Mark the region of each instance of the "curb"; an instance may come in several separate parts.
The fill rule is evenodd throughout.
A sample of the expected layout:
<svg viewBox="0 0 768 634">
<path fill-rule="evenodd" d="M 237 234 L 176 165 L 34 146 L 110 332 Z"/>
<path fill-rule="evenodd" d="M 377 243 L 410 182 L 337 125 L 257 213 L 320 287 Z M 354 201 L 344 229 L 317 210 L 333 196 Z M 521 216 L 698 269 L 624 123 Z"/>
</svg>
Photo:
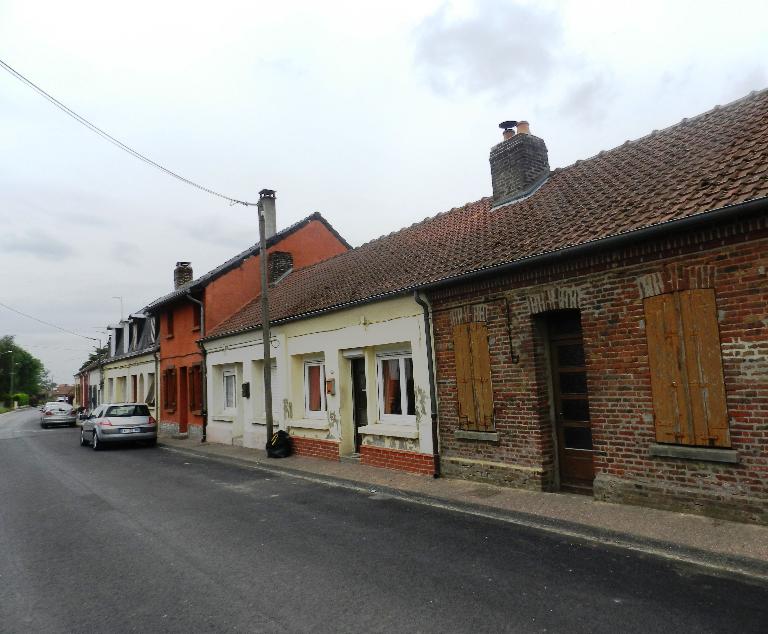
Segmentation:
<svg viewBox="0 0 768 634">
<path fill-rule="evenodd" d="M 741 577 L 768 583 L 768 562 L 751 558 L 717 553 L 653 538 L 646 538 L 628 533 L 517 511 L 502 510 L 475 503 L 463 502 L 411 492 L 387 486 L 369 485 L 340 477 L 315 474 L 301 470 L 228 456 L 165 444 L 159 441 L 157 446 L 166 451 L 275 474 L 282 474 L 308 481 L 368 494 L 376 493 L 406 502 L 490 519 L 571 538 L 580 541 L 624 550 L 628 550 L 704 569 L 708 572 L 724 576 Z"/>
</svg>

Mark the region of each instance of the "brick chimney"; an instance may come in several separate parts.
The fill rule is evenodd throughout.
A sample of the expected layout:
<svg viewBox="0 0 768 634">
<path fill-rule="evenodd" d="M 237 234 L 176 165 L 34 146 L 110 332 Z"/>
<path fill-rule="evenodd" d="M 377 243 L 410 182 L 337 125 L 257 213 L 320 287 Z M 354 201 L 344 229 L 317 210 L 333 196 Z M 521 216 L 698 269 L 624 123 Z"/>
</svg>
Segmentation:
<svg viewBox="0 0 768 634">
<path fill-rule="evenodd" d="M 193 280 L 193 271 L 190 262 L 177 262 L 174 271 L 174 290 Z"/>
<path fill-rule="evenodd" d="M 293 262 L 292 253 L 276 251 L 268 254 L 268 275 L 269 283 L 273 284 L 294 268 L 293 267 Z"/>
<path fill-rule="evenodd" d="M 549 173 L 548 153 L 545 143 L 542 139 L 531 134 L 528 121 L 505 121 L 498 126 L 504 130 L 502 142 L 492 148 L 490 154 L 490 161 L 493 195 L 493 206 L 502 205 L 527 195 L 545 180 Z"/>
</svg>

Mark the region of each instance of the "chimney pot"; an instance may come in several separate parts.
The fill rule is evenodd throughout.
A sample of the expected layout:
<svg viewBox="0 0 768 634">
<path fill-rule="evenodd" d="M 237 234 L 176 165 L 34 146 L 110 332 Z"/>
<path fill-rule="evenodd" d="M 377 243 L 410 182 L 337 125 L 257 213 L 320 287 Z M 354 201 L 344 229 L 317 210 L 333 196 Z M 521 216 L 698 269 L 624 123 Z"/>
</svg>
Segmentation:
<svg viewBox="0 0 768 634">
<path fill-rule="evenodd" d="M 187 261 L 181 261 L 176 263 L 174 271 L 174 289 L 178 289 L 185 284 L 193 280 L 193 271 L 191 267 L 191 263 Z"/>
<path fill-rule="evenodd" d="M 530 134 L 530 127 L 528 122 L 526 121 L 519 121 L 517 125 L 517 134 Z"/>
</svg>

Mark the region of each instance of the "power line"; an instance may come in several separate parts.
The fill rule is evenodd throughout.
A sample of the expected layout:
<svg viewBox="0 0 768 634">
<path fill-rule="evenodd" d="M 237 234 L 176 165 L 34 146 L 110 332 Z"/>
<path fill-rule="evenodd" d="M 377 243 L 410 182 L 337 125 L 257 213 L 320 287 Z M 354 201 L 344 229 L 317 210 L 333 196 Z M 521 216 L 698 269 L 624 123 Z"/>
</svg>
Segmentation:
<svg viewBox="0 0 768 634">
<path fill-rule="evenodd" d="M 238 204 L 249 206 L 254 204 L 227 196 L 188 179 L 176 173 L 151 159 L 128 146 L 75 112 L 44 90 L 0 59 L 0 66 L 20 81 L 34 90 L 55 106 L 87 128 L 112 144 L 145 163 L 182 182 L 209 194 L 226 200 L 232 204 Z"/>
<path fill-rule="evenodd" d="M 94 341 L 101 341 L 97 338 L 85 336 L 52 323 L 42 320 L 18 310 L 1 302 L 0 301 L 0 306 L 10 311 L 37 322 L 44 325 L 51 327 L 71 335 Z"/>
</svg>

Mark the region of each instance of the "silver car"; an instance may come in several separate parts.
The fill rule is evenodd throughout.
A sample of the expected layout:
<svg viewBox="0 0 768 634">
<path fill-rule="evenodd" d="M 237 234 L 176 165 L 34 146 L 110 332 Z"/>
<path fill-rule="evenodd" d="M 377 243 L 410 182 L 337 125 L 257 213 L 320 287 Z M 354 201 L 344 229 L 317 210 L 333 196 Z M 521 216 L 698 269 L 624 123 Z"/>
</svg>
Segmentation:
<svg viewBox="0 0 768 634">
<path fill-rule="evenodd" d="M 117 404 L 104 404 L 99 406 L 82 422 L 80 442 L 81 446 L 91 445 L 94 450 L 99 450 L 109 443 L 144 441 L 154 445 L 157 440 L 157 424 L 155 420 L 150 414 L 148 407 L 142 403 L 121 403 Z"/>
<path fill-rule="evenodd" d="M 54 426 L 76 426 L 76 414 L 72 406 L 65 402 L 47 402 L 43 408 L 41 413 L 40 422 L 41 427 L 45 429 Z"/>
</svg>

